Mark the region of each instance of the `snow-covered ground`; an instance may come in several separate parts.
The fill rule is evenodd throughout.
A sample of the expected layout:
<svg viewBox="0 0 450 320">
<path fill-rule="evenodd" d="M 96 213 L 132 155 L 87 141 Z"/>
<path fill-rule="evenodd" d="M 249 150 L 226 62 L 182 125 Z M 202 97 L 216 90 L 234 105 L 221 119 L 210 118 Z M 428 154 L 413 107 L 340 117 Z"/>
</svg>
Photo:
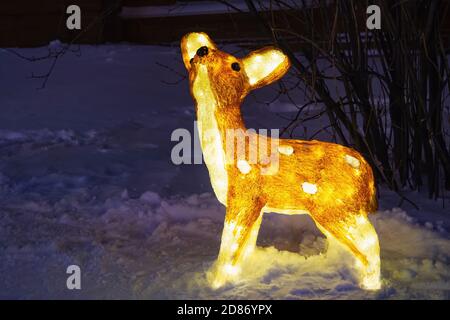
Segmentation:
<svg viewBox="0 0 450 320">
<path fill-rule="evenodd" d="M 165 84 L 179 79 L 160 63 L 184 73 L 177 48 L 120 45 L 95 46 L 82 46 L 80 58 L 69 53 L 59 61 L 45 89 L 35 90 L 41 84 L 27 77 L 33 72 L 46 71 L 50 62 L 29 63 L 0 48 L 0 79 L 2 84 L 0 107 L 0 298 L 85 298 L 278 299 L 337 299 L 358 298 L 381 299 L 450 299 L 450 202 L 431 201 L 419 193 L 412 192 L 405 194 L 420 206 L 419 211 L 406 203 L 400 210 L 398 196 L 381 188 L 380 210 L 370 217 L 380 237 L 383 287 L 374 293 L 359 289 L 353 257 L 340 247 L 330 246 L 308 216 L 265 215 L 258 241 L 259 248 L 244 267 L 244 277 L 237 283 L 213 291 L 207 284 L 206 273 L 217 256 L 225 210 L 212 195 L 206 167 L 202 165 L 172 165 L 169 152 L 175 143 L 170 141 L 172 130 L 185 127 L 192 132 L 194 119 L 193 108 L 186 81 L 175 84 Z M 286 107 L 286 101 L 277 101 L 269 107 L 255 102 L 273 95 L 270 88 L 259 92 L 257 99 L 249 98 L 244 109 L 248 127 L 277 128 L 286 123 L 273 113 Z M 71 291 L 66 288 L 66 267 L 72 264 L 80 265 L 82 273 L 82 289 Z M 28 56 L 45 54 L 46 48 L 18 50 Z"/>
</svg>

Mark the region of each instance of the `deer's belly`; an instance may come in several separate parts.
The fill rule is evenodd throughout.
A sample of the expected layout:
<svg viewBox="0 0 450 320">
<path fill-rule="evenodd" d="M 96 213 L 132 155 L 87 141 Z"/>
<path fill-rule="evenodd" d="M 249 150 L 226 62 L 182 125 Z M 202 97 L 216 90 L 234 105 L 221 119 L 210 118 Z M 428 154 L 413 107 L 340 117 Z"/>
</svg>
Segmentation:
<svg viewBox="0 0 450 320">
<path fill-rule="evenodd" d="M 305 209 L 293 209 L 283 208 L 281 207 L 277 208 L 267 207 L 267 206 L 263 208 L 263 212 L 268 213 L 272 212 L 281 214 L 292 215 L 306 214 L 310 214 L 310 212 Z"/>
</svg>

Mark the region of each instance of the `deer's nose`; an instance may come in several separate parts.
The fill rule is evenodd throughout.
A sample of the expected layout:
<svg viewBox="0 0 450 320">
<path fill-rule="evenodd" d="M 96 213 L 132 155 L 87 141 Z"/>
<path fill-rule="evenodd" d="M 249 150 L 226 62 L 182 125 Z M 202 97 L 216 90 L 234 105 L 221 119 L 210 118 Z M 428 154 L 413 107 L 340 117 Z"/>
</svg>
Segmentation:
<svg viewBox="0 0 450 320">
<path fill-rule="evenodd" d="M 208 48 L 207 46 L 203 46 L 201 47 L 197 50 L 196 54 L 200 57 L 206 56 L 208 53 Z"/>
</svg>

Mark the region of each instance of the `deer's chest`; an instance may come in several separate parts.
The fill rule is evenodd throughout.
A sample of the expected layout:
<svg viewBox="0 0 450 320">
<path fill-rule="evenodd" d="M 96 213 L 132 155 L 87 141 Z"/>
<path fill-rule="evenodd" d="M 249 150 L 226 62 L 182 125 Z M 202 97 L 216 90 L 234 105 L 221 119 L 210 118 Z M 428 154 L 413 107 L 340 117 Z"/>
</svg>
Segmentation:
<svg viewBox="0 0 450 320">
<path fill-rule="evenodd" d="M 200 68 L 199 73 L 193 87 L 193 91 L 197 102 L 197 123 L 200 141 L 205 162 L 208 168 L 211 184 L 218 199 L 222 204 L 226 204 L 226 198 L 228 186 L 228 178 L 226 168 L 226 162 L 225 151 L 218 125 L 215 116 L 216 106 L 215 99 L 208 82 L 207 76 L 203 72 L 207 71 Z"/>
<path fill-rule="evenodd" d="M 206 123 L 199 118 L 197 123 L 199 132 L 199 136 L 203 154 L 204 160 L 208 168 L 211 183 L 215 193 L 220 202 L 225 204 L 228 185 L 228 179 L 225 164 L 225 155 L 221 141 L 220 134 L 216 126 Z"/>
</svg>

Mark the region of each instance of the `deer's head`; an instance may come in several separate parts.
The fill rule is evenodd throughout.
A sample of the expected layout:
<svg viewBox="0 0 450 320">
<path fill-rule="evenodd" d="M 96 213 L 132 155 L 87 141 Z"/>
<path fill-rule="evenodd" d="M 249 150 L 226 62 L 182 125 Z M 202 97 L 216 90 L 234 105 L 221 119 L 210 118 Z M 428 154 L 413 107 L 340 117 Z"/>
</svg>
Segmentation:
<svg viewBox="0 0 450 320">
<path fill-rule="evenodd" d="M 184 63 L 189 73 L 189 78 L 192 96 L 198 101 L 200 96 L 204 95 L 206 91 L 213 95 L 219 106 L 240 105 L 244 97 L 252 90 L 269 84 L 279 79 L 286 73 L 290 66 L 289 58 L 280 50 L 274 47 L 266 47 L 252 52 L 248 55 L 241 59 L 221 51 L 217 47 L 207 34 L 203 33 L 189 33 L 182 38 L 181 45 L 181 49 Z"/>
</svg>

